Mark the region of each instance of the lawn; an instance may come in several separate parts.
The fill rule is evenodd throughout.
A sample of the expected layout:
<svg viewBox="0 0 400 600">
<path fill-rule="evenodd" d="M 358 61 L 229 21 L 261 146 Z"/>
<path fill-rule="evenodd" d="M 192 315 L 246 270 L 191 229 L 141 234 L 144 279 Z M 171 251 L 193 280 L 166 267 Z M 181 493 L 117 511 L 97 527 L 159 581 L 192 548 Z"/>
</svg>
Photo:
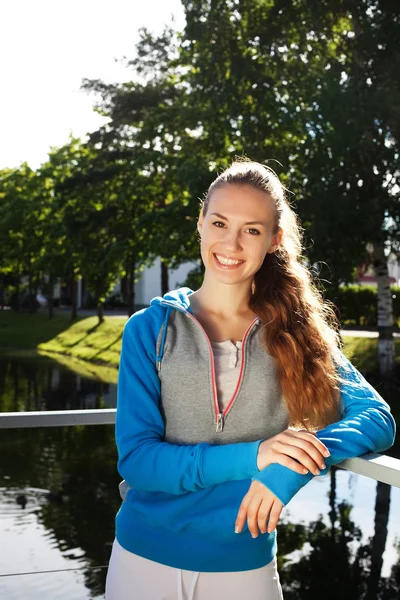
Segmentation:
<svg viewBox="0 0 400 600">
<path fill-rule="evenodd" d="M 123 327 L 128 317 L 105 317 L 105 322 L 99 325 L 97 316 L 81 318 L 71 324 L 70 314 L 59 313 L 55 315 L 53 319 L 49 319 L 45 312 L 31 313 L 16 313 L 12 311 L 0 311 L 0 350 L 2 354 L 26 355 L 39 353 L 44 354 L 59 354 L 101 365 L 108 365 L 114 368 L 118 366 Z"/>
<path fill-rule="evenodd" d="M 68 328 L 71 323 L 69 314 L 65 313 L 56 314 L 53 319 L 49 319 L 46 312 L 39 312 L 31 314 L 27 312 L 17 313 L 11 310 L 0 310 L 0 350 L 5 351 L 15 349 L 24 350 L 31 350 L 36 348 L 39 344 L 53 339 L 60 333 Z"/>
<path fill-rule="evenodd" d="M 378 341 L 376 338 L 352 337 L 343 336 L 344 347 L 343 348 L 343 352 L 346 356 L 354 365 L 357 369 L 363 373 L 374 373 L 378 372 Z M 399 365 L 400 361 L 400 339 L 395 340 L 396 361 Z"/>
<path fill-rule="evenodd" d="M 81 320 L 69 325 L 69 327 L 60 332 L 53 338 L 45 342 L 38 345 L 39 352 L 44 351 L 50 353 L 57 353 L 77 358 L 77 359 L 118 367 L 121 347 L 123 327 L 128 317 L 106 317 L 103 323 L 99 326 L 97 317 L 93 316 Z"/>
<path fill-rule="evenodd" d="M 71 323 L 69 314 L 56 314 L 53 319 L 49 320 L 46 313 L 42 312 L 32 314 L 26 313 L 17 314 L 11 311 L 0 311 L 0 352 L 5 353 L 37 352 L 73 358 L 99 365 L 106 365 L 113 368 L 118 367 L 121 344 L 122 333 L 127 317 L 106 316 L 103 324 L 98 325 L 98 319 L 94 316 L 85 318 L 81 317 L 77 322 Z M 362 373 L 372 373 L 378 371 L 377 338 L 348 337 L 344 335 L 344 353 Z M 400 363 L 400 339 L 396 339 L 396 360 Z"/>
</svg>

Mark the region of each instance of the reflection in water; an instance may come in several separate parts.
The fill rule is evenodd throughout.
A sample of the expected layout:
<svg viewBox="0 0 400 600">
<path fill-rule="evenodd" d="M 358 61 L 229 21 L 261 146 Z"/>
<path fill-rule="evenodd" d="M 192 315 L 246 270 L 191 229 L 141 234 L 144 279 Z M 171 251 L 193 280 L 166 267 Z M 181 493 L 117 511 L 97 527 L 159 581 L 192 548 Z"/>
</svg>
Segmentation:
<svg viewBox="0 0 400 600">
<path fill-rule="evenodd" d="M 329 526 L 322 515 L 305 527 L 305 538 L 307 549 L 298 559 L 285 566 L 281 573 L 286 600 L 319 600 L 323 598 L 327 600 L 398 600 L 400 596 L 400 548 L 397 542 L 397 553 L 389 577 L 381 577 L 382 557 L 378 565 L 374 559 L 376 552 L 376 529 L 372 539 L 365 539 L 361 530 L 351 518 L 352 506 L 346 501 L 336 502 L 335 491 L 335 470 L 331 469 L 331 480 Z M 378 520 L 387 524 L 389 509 L 389 503 L 383 506 L 379 504 L 379 508 L 383 512 L 376 513 L 375 526 Z M 385 497 L 390 495 L 390 486 L 378 484 L 385 487 Z M 380 546 L 382 554 L 385 546 Z"/>
<path fill-rule="evenodd" d="M 113 426 L 74 427 L 2 431 L 0 459 L 0 528 L 3 542 L 0 551 L 0 573 L 73 569 L 72 573 L 47 574 L 14 578 L 0 578 L 0 596 L 26 598 L 26 586 L 29 581 L 30 598 L 50 597 L 55 600 L 103 597 L 106 570 L 97 568 L 107 564 L 114 534 L 114 518 L 120 502 L 117 490 L 116 455 Z M 357 502 L 337 491 L 344 472 L 332 470 L 329 477 L 313 482 L 300 493 L 291 508 L 301 516 L 290 519 L 286 516 L 279 527 L 279 566 L 286 600 L 395 600 L 400 598 L 400 556 L 397 548 L 386 577 L 380 577 L 383 551 L 390 546 L 393 552 L 393 532 L 388 543 L 387 533 L 389 509 L 397 511 L 397 524 L 400 520 L 398 489 L 391 492 L 398 502 L 390 504 L 390 487 L 373 484 L 368 488 L 372 507 L 374 489 L 377 493 L 375 525 L 369 540 L 355 518 Z M 82 378 L 46 361 L 33 365 L 28 361 L 5 361 L 0 377 L 0 410 L 21 410 L 91 408 L 103 406 L 112 387 Z M 306 507 L 310 506 L 322 489 L 323 499 L 310 519 L 306 517 Z M 355 477 L 355 484 L 360 485 L 361 481 Z"/>
<path fill-rule="evenodd" d="M 51 546 L 56 547 L 70 564 L 70 568 L 83 568 L 84 584 L 90 592 L 90 597 L 97 597 L 104 592 L 105 569 L 97 570 L 92 568 L 107 564 L 114 532 L 114 517 L 119 505 L 117 488 L 119 477 L 115 470 L 116 458 L 113 426 L 96 426 L 47 429 L 11 430 L 2 432 L 0 466 L 0 525 L 11 517 L 16 544 L 29 524 L 32 533 L 42 535 L 44 530 L 51 541 Z M 16 565 L 14 560 L 8 561 L 9 551 L 0 553 L 0 572 L 20 572 L 49 569 L 47 559 L 36 556 L 32 564 Z M 59 591 L 59 598 L 69 598 L 68 589 Z M 19 502 L 23 496 L 24 509 Z M 34 522 L 29 518 L 34 516 Z M 17 518 L 21 514 L 24 518 Z"/>
<path fill-rule="evenodd" d="M 96 379 L 86 378 L 48 358 L 34 359 L 0 358 L 0 412 L 11 412 L 43 410 L 58 410 L 91 409 L 116 406 L 116 386 Z"/>
</svg>

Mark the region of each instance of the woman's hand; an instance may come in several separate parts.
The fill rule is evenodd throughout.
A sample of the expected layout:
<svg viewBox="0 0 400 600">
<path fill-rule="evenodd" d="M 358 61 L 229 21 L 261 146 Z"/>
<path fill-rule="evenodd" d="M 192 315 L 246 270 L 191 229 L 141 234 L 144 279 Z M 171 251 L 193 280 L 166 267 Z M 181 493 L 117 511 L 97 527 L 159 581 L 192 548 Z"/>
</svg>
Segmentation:
<svg viewBox="0 0 400 600">
<path fill-rule="evenodd" d="M 272 463 L 278 463 L 300 474 L 307 474 L 309 471 L 315 475 L 319 475 L 321 470 L 325 469 L 324 457 L 331 455 L 325 445 L 312 433 L 305 430 L 296 431 L 288 429 L 267 440 L 263 441 L 259 446 L 257 460 L 257 466 L 260 471 Z"/>
<path fill-rule="evenodd" d="M 248 528 L 253 538 L 257 537 L 259 532 L 264 533 L 272 533 L 276 527 L 283 507 L 283 504 L 261 483 L 257 481 L 253 481 L 248 492 L 243 499 L 236 519 L 235 528 L 235 533 L 241 533 L 247 518 Z"/>
</svg>

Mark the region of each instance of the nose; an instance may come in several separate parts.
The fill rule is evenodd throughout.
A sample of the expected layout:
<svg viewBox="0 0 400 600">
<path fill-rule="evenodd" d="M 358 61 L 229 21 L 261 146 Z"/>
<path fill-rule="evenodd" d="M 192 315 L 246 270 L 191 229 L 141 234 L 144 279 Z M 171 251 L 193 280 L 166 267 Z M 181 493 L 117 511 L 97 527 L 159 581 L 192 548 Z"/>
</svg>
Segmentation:
<svg viewBox="0 0 400 600">
<path fill-rule="evenodd" d="M 240 231 L 229 230 L 227 234 L 224 245 L 227 251 L 232 252 L 236 252 L 241 250 L 242 249 L 241 242 L 241 235 Z"/>
</svg>

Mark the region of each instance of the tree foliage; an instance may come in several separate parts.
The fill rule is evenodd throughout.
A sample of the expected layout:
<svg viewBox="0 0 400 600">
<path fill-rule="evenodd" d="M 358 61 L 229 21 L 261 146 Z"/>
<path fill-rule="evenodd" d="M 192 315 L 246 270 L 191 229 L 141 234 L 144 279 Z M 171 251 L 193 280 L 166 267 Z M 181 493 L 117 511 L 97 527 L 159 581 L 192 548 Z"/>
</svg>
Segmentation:
<svg viewBox="0 0 400 600">
<path fill-rule="evenodd" d="M 72 139 L 62 148 L 54 149 L 39 172 L 50 217 L 46 221 L 41 265 L 57 277 L 67 272 L 73 277 L 83 277 L 100 306 L 118 275 L 130 275 L 130 286 L 142 267 L 160 255 L 164 270 L 199 257 L 195 226 L 199 201 L 218 169 L 227 166 L 234 156 L 246 155 L 276 168 L 291 192 L 305 229 L 308 259 L 333 286 L 352 280 L 360 262 L 372 261 L 380 274 L 381 322 L 382 329 L 390 329 L 385 250 L 399 251 L 399 109 L 400 87 L 399 12 L 395 0 L 296 0 L 182 0 L 187 22 L 183 33 L 167 27 L 159 37 L 142 29 L 135 56 L 124 61 L 133 74 L 130 82 L 109 85 L 99 80 L 85 80 L 82 88 L 96 96 L 95 109 L 109 118 L 108 124 L 90 135 L 86 142 Z M 28 244 L 31 264 L 37 264 L 36 231 Z M 11 250 L 1 269 L 17 269 Z M 15 194 L 9 186 L 4 204 L 15 206 Z M 17 177 L 26 177 L 26 190 L 31 176 L 24 166 Z M 19 230 L 29 232 L 29 221 L 19 223 Z M 17 174 L 3 172 L 2 184 Z M 3 217 L 0 231 L 9 229 Z M 8 249 L 11 240 L 4 234 Z M 24 273 L 29 272 L 24 258 Z"/>
</svg>

